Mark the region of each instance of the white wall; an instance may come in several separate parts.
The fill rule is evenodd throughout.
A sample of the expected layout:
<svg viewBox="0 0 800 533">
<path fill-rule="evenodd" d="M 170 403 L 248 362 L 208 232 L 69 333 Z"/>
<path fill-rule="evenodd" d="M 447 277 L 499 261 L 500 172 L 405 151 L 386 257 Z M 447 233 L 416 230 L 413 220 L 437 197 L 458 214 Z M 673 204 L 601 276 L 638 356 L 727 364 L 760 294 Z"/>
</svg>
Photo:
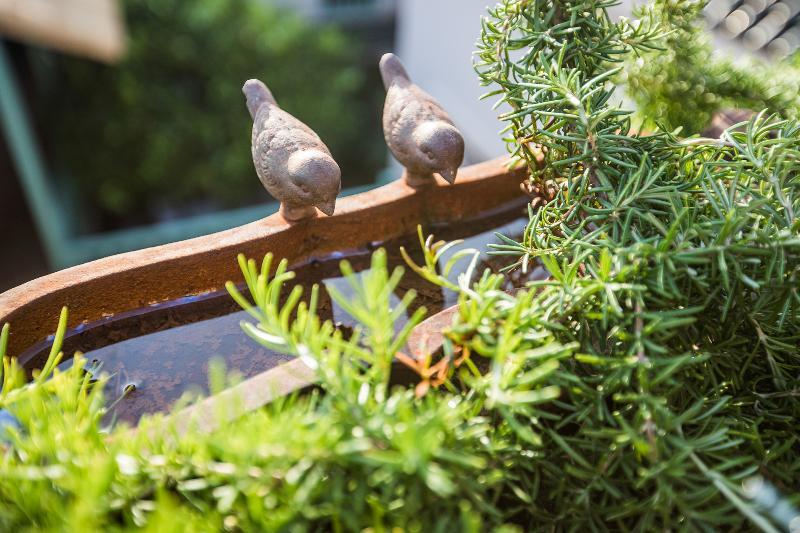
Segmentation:
<svg viewBox="0 0 800 533">
<path fill-rule="evenodd" d="M 472 53 L 480 33 L 480 20 L 490 2 L 482 0 L 400 0 L 397 4 L 398 11 L 396 53 L 402 59 L 414 82 L 439 100 L 464 135 L 466 143 L 465 165 L 507 153 L 498 133 L 503 126 L 497 118 L 497 112 L 491 109 L 492 100 L 477 101 L 480 95 L 487 92 L 487 88 L 480 86 L 472 64 Z"/>
</svg>

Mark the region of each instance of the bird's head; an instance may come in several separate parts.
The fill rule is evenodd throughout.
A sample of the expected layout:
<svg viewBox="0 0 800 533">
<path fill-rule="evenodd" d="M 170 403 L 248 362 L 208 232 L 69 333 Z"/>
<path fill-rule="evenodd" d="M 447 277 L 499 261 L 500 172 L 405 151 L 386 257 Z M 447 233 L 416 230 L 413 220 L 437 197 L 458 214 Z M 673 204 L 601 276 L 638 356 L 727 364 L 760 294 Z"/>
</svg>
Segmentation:
<svg viewBox="0 0 800 533">
<path fill-rule="evenodd" d="M 265 103 L 277 104 L 271 92 L 268 88 L 262 81 L 255 79 L 250 79 L 245 82 L 242 91 L 246 98 L 246 104 L 251 117 L 255 120 L 256 114 L 261 106 Z"/>
<path fill-rule="evenodd" d="M 319 150 L 301 150 L 291 155 L 287 163 L 290 180 L 290 191 L 298 204 L 315 206 L 326 215 L 331 216 L 334 212 L 336 199 L 341 187 L 341 173 L 337 164 L 329 154 Z"/>
<path fill-rule="evenodd" d="M 427 121 L 416 127 L 413 133 L 414 141 L 420 152 L 420 156 L 429 168 L 438 173 L 452 185 L 456 179 L 457 171 L 463 161 L 464 153 L 464 141 L 458 129 L 445 121 Z"/>
</svg>

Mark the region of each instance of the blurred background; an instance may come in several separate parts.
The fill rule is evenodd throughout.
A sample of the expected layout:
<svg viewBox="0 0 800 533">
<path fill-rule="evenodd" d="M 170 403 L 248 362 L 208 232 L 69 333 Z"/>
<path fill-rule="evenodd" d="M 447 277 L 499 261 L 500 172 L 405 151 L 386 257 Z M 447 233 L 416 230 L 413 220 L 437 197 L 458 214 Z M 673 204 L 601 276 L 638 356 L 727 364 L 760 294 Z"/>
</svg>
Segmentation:
<svg viewBox="0 0 800 533">
<path fill-rule="evenodd" d="M 278 206 L 257 180 L 250 157 L 250 121 L 241 92 L 242 83 L 253 76 L 267 82 L 282 107 L 305 122 L 321 136 L 342 168 L 344 196 L 398 178 L 400 170 L 387 154 L 380 123 L 384 94 L 376 64 L 383 53 L 394 50 L 404 61 L 414 80 L 442 102 L 466 137 L 466 164 L 487 159 L 505 152 L 491 102 L 477 102 L 483 92 L 471 67 L 471 57 L 487 0 L 87 0 L 0 0 L 0 292 L 56 269 L 117 253 L 192 237 L 240 225 L 275 212 Z M 719 46 L 759 54 L 789 54 L 800 45 L 800 0 L 712 0 L 707 12 Z M 629 15 L 631 2 L 622 2 L 613 15 Z"/>
</svg>

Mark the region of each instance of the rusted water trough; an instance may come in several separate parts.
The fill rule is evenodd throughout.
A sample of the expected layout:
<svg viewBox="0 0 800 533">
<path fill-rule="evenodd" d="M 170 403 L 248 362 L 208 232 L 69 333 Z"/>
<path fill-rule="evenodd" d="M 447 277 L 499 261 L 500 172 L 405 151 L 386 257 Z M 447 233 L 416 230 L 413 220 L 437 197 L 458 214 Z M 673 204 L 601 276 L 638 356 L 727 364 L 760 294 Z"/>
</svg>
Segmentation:
<svg viewBox="0 0 800 533">
<path fill-rule="evenodd" d="M 526 179 L 525 169 L 508 169 L 506 157 L 460 169 L 456 185 L 449 185 L 440 178 L 424 186 L 411 187 L 401 179 L 371 191 L 340 199 L 333 217 L 312 217 L 290 224 L 279 214 L 233 229 L 193 239 L 105 258 L 39 278 L 0 295 L 0 323 L 10 322 L 9 354 L 22 356 L 19 361 L 30 371 L 44 363 L 35 346 L 46 344 L 62 306 L 70 308 L 68 330 L 75 334 L 89 327 L 124 315 L 128 312 L 176 299 L 221 291 L 228 280 L 243 281 L 235 258 L 239 253 L 258 258 L 269 252 L 296 265 L 339 251 L 359 249 L 414 233 L 418 225 L 455 225 L 489 215 L 496 210 L 517 206 L 518 212 L 528 202 L 519 185 Z M 313 375 L 297 361 L 291 361 L 252 376 L 227 394 L 237 394 L 243 399 L 245 408 L 256 408 L 272 398 L 308 384 Z M 210 398 L 184 412 L 185 420 L 199 414 L 210 428 L 218 422 L 207 417 L 209 403 L 217 400 Z"/>
</svg>

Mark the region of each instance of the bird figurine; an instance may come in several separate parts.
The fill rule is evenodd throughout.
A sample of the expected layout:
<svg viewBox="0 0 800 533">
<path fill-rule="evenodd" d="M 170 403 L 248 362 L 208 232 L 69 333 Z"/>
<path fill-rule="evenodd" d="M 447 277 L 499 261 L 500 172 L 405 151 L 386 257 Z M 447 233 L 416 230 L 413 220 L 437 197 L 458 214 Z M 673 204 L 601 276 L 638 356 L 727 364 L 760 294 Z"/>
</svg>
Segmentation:
<svg viewBox="0 0 800 533">
<path fill-rule="evenodd" d="M 438 173 L 450 184 L 454 184 L 459 166 L 463 163 L 464 143 L 462 135 L 439 103 L 411 81 L 400 59 L 392 53 L 387 53 L 380 59 L 380 72 L 387 92 L 383 114 L 384 135 L 389 148 L 399 162 L 406 167 L 405 178 L 407 183 L 415 187 L 434 183 L 433 174 Z"/>
<path fill-rule="evenodd" d="M 293 222 L 317 216 L 316 209 L 329 216 L 333 215 L 337 196 L 341 187 L 341 173 L 329 150 L 316 133 L 292 115 L 280 109 L 272 94 L 265 84 L 259 80 L 251 79 L 244 84 L 243 89 L 248 110 L 254 122 L 252 132 L 252 155 L 257 175 L 267 191 L 281 203 L 280 212 L 286 221 Z"/>
</svg>

